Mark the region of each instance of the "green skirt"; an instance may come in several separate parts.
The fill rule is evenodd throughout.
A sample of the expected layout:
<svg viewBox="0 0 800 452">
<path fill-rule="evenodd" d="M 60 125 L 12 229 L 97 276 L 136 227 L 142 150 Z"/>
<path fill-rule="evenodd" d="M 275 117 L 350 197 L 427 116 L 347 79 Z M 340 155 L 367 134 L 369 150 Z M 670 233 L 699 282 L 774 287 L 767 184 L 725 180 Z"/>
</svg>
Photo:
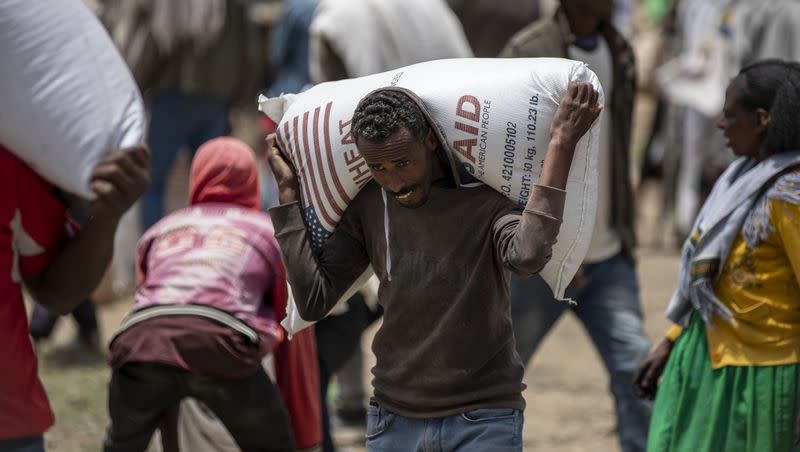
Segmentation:
<svg viewBox="0 0 800 452">
<path fill-rule="evenodd" d="M 651 422 L 647 450 L 651 452 L 696 452 L 713 451 L 738 452 L 800 451 L 800 447 L 792 447 L 794 424 L 800 405 L 800 389 L 797 364 L 773 366 L 729 366 L 714 370 L 710 363 L 705 325 L 698 315 L 693 315 L 689 327 L 683 331 L 672 352 L 664 372 L 662 381 L 658 390 Z"/>
</svg>

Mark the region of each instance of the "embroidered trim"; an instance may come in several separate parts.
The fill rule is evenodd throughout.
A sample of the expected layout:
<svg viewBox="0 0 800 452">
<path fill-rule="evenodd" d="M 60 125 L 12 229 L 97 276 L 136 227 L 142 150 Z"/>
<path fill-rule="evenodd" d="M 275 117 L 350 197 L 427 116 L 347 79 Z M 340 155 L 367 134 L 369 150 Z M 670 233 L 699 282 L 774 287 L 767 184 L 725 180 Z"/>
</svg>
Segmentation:
<svg viewBox="0 0 800 452">
<path fill-rule="evenodd" d="M 800 171 L 794 171 L 780 177 L 766 193 L 756 202 L 756 206 L 748 215 L 743 225 L 741 233 L 748 249 L 753 249 L 769 237 L 774 231 L 774 227 L 770 221 L 772 202 L 770 201 L 777 200 L 783 201 L 800 206 Z"/>
</svg>

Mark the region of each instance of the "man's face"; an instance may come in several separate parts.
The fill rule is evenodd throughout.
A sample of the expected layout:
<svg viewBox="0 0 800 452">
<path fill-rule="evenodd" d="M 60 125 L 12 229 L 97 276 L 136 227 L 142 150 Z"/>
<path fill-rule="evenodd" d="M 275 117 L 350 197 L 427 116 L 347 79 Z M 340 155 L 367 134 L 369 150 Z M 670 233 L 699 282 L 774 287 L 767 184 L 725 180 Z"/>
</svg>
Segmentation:
<svg viewBox="0 0 800 452">
<path fill-rule="evenodd" d="M 435 154 L 436 146 L 436 140 L 431 130 L 427 132 L 425 139 L 417 139 L 408 128 L 403 127 L 382 142 L 371 142 L 360 138 L 357 144 L 359 151 L 369 166 L 372 175 L 376 182 L 392 196 L 393 196 L 402 207 L 415 208 L 424 204 L 428 199 L 433 181 L 436 175 L 437 162 Z"/>
</svg>

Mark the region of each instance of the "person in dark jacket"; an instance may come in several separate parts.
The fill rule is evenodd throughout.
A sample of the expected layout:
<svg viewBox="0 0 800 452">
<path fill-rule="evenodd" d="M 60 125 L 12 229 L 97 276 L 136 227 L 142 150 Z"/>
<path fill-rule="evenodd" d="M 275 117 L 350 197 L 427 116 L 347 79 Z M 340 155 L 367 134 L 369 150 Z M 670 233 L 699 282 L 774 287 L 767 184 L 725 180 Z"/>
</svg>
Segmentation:
<svg viewBox="0 0 800 452">
<path fill-rule="evenodd" d="M 630 179 L 629 152 L 631 137 L 631 118 L 636 87 L 634 57 L 631 47 L 611 23 L 613 4 L 612 0 L 563 0 L 555 13 L 532 24 L 513 36 L 500 56 L 507 57 L 557 57 L 583 61 L 594 71 L 603 87 L 606 105 L 602 116 L 598 160 L 598 185 L 597 216 L 590 246 L 583 265 L 565 295 L 578 303 L 572 309 L 565 303 L 554 300 L 551 291 L 541 278 L 535 277 L 528 280 L 512 277 L 511 286 L 512 315 L 518 352 L 524 363 L 528 363 L 543 339 L 565 311 L 572 310 L 584 325 L 600 355 L 609 375 L 611 392 L 614 398 L 620 447 L 624 452 L 643 451 L 646 445 L 651 404 L 636 397 L 630 383 L 638 364 L 649 352 L 650 343 L 645 333 L 638 280 L 634 259 L 634 203 Z"/>
</svg>

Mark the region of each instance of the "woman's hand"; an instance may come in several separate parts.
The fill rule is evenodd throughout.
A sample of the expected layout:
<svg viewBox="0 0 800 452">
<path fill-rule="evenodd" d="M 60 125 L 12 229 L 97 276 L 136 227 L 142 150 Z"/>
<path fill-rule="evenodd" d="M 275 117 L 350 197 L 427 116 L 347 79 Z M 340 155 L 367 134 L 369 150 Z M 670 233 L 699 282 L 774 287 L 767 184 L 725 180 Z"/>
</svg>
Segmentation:
<svg viewBox="0 0 800 452">
<path fill-rule="evenodd" d="M 800 412 L 799 412 L 796 418 L 795 423 L 794 435 L 793 446 L 796 446 L 800 444 Z"/>
<path fill-rule="evenodd" d="M 639 397 L 646 398 L 651 400 L 655 397 L 659 382 L 674 345 L 670 340 L 665 338 L 642 362 L 636 370 L 633 383 L 635 388 L 635 391 Z"/>
</svg>

